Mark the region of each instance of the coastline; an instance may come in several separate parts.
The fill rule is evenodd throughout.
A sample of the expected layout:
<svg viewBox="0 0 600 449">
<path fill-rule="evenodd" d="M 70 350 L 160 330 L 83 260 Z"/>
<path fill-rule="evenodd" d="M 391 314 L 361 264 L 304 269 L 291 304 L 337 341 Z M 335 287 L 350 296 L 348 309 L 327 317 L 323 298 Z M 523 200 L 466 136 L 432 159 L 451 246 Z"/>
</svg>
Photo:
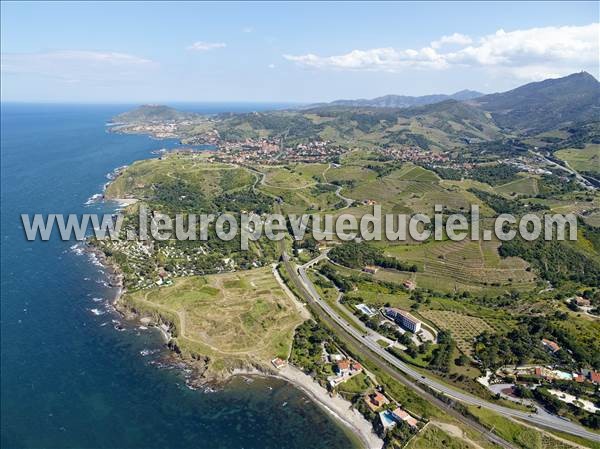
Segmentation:
<svg viewBox="0 0 600 449">
<path fill-rule="evenodd" d="M 117 289 L 112 304 L 116 312 L 129 321 L 138 320 L 142 325 L 154 327 L 161 333 L 164 342 L 171 354 L 190 367 L 195 373 L 188 384 L 190 388 L 206 387 L 212 383 L 222 385 L 236 376 L 244 375 L 276 378 L 283 380 L 305 393 L 308 397 L 337 422 L 347 429 L 363 448 L 370 449 L 381 449 L 385 443 L 373 430 L 372 424 L 365 419 L 358 411 L 351 407 L 351 403 L 339 396 L 331 396 L 327 390 L 320 385 L 311 377 L 305 374 L 297 368 L 289 364 L 280 370 L 276 370 L 269 366 L 265 367 L 251 364 L 242 368 L 235 368 L 220 378 L 206 377 L 201 357 L 197 360 L 186 357 L 178 351 L 173 335 L 173 323 L 164 322 L 162 316 L 154 317 L 143 315 L 123 304 L 121 300 L 126 291 L 123 282 L 123 274 L 118 264 L 111 260 L 101 249 L 86 242 L 86 250 L 94 254 L 100 264 L 106 267 L 109 285 Z M 274 264 L 272 270 L 279 284 L 283 286 L 286 294 L 292 298 L 296 306 L 302 313 L 303 319 L 310 319 L 310 314 L 281 279 Z M 127 207 L 138 202 L 138 198 L 108 198 L 103 196 L 102 200 L 117 203 L 119 209 Z M 104 192 L 109 184 L 121 175 L 123 167 L 119 167 L 105 186 Z"/>
<path fill-rule="evenodd" d="M 218 379 L 205 377 L 201 368 L 195 365 L 195 361 L 183 356 L 172 346 L 173 336 L 168 326 L 150 317 L 143 316 L 120 304 L 120 300 L 126 292 L 122 282 L 122 274 L 118 266 L 109 260 L 103 251 L 87 244 L 87 251 L 95 254 L 99 263 L 106 267 L 109 285 L 117 288 L 115 296 L 111 302 L 117 312 L 125 319 L 129 321 L 138 320 L 142 325 L 154 327 L 160 332 L 164 342 L 171 354 L 197 372 L 189 384 L 190 388 L 206 387 L 212 383 L 222 385 L 237 376 L 256 376 L 281 379 L 304 392 L 312 401 L 344 427 L 358 440 L 363 448 L 372 449 L 380 449 L 383 445 L 383 440 L 374 433 L 371 424 L 357 411 L 351 408 L 351 403 L 339 396 L 333 397 L 312 378 L 293 366 L 289 365 L 278 371 L 270 368 L 260 370 L 255 367 L 235 368 L 224 377 Z"/>
<path fill-rule="evenodd" d="M 357 436 L 364 447 L 370 449 L 382 449 L 384 442 L 373 430 L 372 424 L 365 419 L 358 411 L 351 407 L 351 403 L 339 396 L 331 397 L 326 389 L 321 386 L 310 377 L 292 365 L 288 365 L 272 376 L 285 380 L 301 390 L 323 409 L 345 426 L 350 429 L 355 436 Z"/>
<path fill-rule="evenodd" d="M 331 396 L 328 391 L 316 382 L 309 376 L 294 366 L 288 364 L 282 369 L 271 372 L 262 372 L 257 370 L 237 369 L 232 372 L 228 380 L 236 376 L 253 376 L 283 380 L 300 390 L 329 415 L 351 432 L 354 437 L 358 439 L 362 447 L 368 449 L 381 449 L 385 442 L 374 432 L 371 424 L 358 411 L 351 407 L 351 403 L 339 396 Z"/>
</svg>

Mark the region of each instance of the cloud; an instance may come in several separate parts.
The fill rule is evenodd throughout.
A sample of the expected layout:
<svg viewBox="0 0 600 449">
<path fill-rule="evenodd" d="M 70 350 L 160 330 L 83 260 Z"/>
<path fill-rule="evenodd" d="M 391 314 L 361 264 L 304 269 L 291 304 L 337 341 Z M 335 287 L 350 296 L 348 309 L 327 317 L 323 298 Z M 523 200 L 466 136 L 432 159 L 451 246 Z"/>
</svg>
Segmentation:
<svg viewBox="0 0 600 449">
<path fill-rule="evenodd" d="M 267 67 L 270 69 L 274 69 L 276 66 L 276 65 L 271 63 L 271 65 L 270 63 Z"/>
<path fill-rule="evenodd" d="M 215 49 L 224 48 L 226 47 L 226 44 L 221 42 L 215 43 L 199 41 L 198 41 L 187 47 L 188 50 L 199 51 L 210 51 Z"/>
<path fill-rule="evenodd" d="M 458 33 L 453 33 L 452 35 L 444 36 L 437 40 L 431 42 L 430 46 L 435 49 L 437 49 L 445 45 L 462 45 L 462 46 L 470 44 L 473 42 L 469 36 Z"/>
<path fill-rule="evenodd" d="M 567 74 L 586 68 L 597 68 L 599 61 L 600 23 L 594 23 L 584 26 L 545 27 L 511 31 L 498 30 L 496 33 L 484 36 L 476 40 L 458 33 L 435 40 L 429 46 L 418 49 L 375 48 L 366 50 L 353 50 L 346 54 L 330 56 L 319 56 L 314 54 L 296 55 L 283 55 L 284 58 L 301 66 L 316 69 L 326 69 L 398 72 L 410 69 L 444 70 L 453 67 L 477 67 L 509 74 L 519 78 L 536 79 Z M 452 45 L 450 50 L 445 48 Z"/>
<path fill-rule="evenodd" d="M 35 53 L 10 53 L 2 54 L 1 61 L 2 72 L 8 74 L 30 74 L 59 79 L 69 83 L 91 80 L 99 81 L 133 79 L 149 69 L 155 68 L 159 65 L 152 60 L 124 53 L 78 50 L 65 50 Z"/>
<path fill-rule="evenodd" d="M 242 32 L 247 33 L 252 33 L 254 30 L 254 28 L 250 26 L 249 26 L 242 28 Z"/>
</svg>

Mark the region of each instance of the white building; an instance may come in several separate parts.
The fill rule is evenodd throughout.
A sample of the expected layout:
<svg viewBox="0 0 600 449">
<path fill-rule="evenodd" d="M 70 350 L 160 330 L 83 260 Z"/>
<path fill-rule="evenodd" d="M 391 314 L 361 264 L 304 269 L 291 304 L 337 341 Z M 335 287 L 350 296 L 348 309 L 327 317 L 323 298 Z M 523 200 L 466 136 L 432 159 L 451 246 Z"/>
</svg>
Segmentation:
<svg viewBox="0 0 600 449">
<path fill-rule="evenodd" d="M 386 307 L 384 310 L 385 315 L 394 320 L 398 324 L 414 333 L 420 332 L 421 327 L 421 322 L 409 313 L 405 311 L 396 308 Z"/>
</svg>

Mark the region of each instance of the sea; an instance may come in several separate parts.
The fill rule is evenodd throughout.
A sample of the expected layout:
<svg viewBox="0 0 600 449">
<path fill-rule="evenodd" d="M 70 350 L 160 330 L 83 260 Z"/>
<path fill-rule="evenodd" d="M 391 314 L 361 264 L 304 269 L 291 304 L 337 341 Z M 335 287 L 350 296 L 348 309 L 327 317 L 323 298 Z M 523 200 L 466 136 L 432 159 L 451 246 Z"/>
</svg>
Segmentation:
<svg viewBox="0 0 600 449">
<path fill-rule="evenodd" d="M 76 242 L 62 242 L 55 233 L 50 241 L 26 241 L 20 214 L 111 212 L 116 205 L 94 201 L 115 168 L 156 155 L 152 151 L 179 146 L 176 140 L 156 140 L 142 135 L 119 135 L 107 132 L 106 124 L 115 115 L 130 109 L 136 105 L 13 104 L 1 104 L 1 378 L 1 445 L 2 449 L 25 448 L 286 448 L 356 448 L 356 439 L 302 391 L 281 380 L 239 376 L 221 388 L 191 388 L 188 370 L 170 355 L 158 330 L 125 322 L 110 305 L 117 292 L 108 283 L 106 270 Z M 181 104 L 182 109 L 208 113 L 250 111 L 286 106 L 283 104 Z"/>
</svg>

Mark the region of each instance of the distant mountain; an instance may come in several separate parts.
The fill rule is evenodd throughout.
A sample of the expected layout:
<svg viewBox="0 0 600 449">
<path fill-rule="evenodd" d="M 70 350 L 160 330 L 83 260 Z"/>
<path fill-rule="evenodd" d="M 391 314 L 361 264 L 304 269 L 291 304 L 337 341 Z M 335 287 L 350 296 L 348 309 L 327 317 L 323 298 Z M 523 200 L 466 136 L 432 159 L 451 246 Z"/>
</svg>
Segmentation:
<svg viewBox="0 0 600 449">
<path fill-rule="evenodd" d="M 183 112 L 167 106 L 161 105 L 149 104 L 140 106 L 130 111 L 120 114 L 113 118 L 113 121 L 119 123 L 158 123 L 171 122 L 194 119 L 199 117 L 198 114 L 187 112 Z"/>
<path fill-rule="evenodd" d="M 539 82 L 530 83 L 506 92 L 487 95 L 469 101 L 469 103 L 491 113 L 495 123 L 502 128 L 533 134 L 581 122 L 600 121 L 600 83 L 593 76 L 586 72 L 581 72 L 557 79 L 549 79 Z"/>
<path fill-rule="evenodd" d="M 438 94 L 422 96 L 414 96 L 388 95 L 371 99 L 343 100 L 338 100 L 328 103 L 321 103 L 309 106 L 306 108 L 312 108 L 320 106 L 366 107 L 391 108 L 406 108 L 431 104 L 442 102 L 448 100 L 455 100 L 462 101 L 475 99 L 484 95 L 479 92 L 468 90 L 463 90 L 450 95 L 442 94 Z"/>
</svg>

